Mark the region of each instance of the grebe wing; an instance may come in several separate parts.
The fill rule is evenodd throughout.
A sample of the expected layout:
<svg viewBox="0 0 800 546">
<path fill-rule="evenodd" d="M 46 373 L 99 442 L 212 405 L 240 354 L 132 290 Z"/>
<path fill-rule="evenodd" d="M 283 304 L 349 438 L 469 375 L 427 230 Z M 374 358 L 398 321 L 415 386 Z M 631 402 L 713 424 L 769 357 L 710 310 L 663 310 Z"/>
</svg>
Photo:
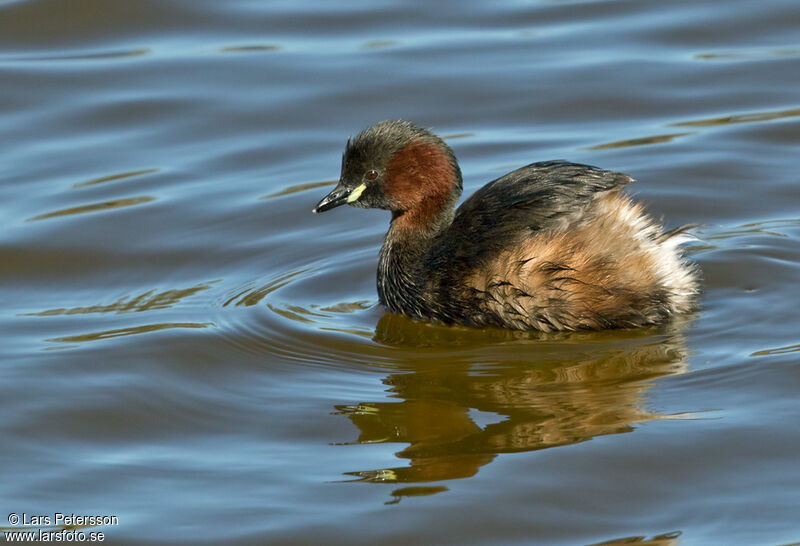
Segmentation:
<svg viewBox="0 0 800 546">
<path fill-rule="evenodd" d="M 509 173 L 489 183 L 477 191 L 460 206 L 456 212 L 452 228 L 461 233 L 486 235 L 494 232 L 515 231 L 526 228 L 536 231 L 558 226 L 559 221 L 582 214 L 597 194 L 621 188 L 634 180 L 627 175 L 590 166 L 560 160 L 533 163 Z"/>
<path fill-rule="evenodd" d="M 526 232 L 532 234 L 540 230 L 565 228 L 580 219 L 595 197 L 605 192 L 620 189 L 633 180 L 627 175 L 590 166 L 560 160 L 533 163 L 505 175 L 480 188 L 456 210 L 453 223 L 433 246 L 429 255 L 432 268 L 460 262 L 466 268 L 474 266 L 483 259 L 507 248 L 511 242 Z"/>
</svg>

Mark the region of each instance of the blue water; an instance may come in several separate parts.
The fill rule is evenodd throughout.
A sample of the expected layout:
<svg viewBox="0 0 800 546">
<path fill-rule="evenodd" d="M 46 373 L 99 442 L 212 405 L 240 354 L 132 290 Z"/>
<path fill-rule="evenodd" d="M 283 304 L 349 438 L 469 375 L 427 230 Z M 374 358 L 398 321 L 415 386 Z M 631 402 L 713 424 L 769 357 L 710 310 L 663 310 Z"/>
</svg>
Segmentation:
<svg viewBox="0 0 800 546">
<path fill-rule="evenodd" d="M 50 515 L 61 513 L 117 515 L 120 524 L 88 528 L 112 543 L 607 544 L 787 544 L 800 541 L 798 451 L 800 198 L 797 153 L 800 137 L 800 9 L 794 1 L 531 1 L 418 3 L 164 2 L 0 0 L 0 435 L 0 526 L 4 532 L 24 527 L 2 522 L 6 514 Z M 700 222 L 688 251 L 704 274 L 699 312 L 663 327 L 632 331 L 537 336 L 421 324 L 386 314 L 377 303 L 374 268 L 388 218 L 385 211 L 341 209 L 315 217 L 310 210 L 335 182 L 346 137 L 386 117 L 408 119 L 445 137 L 461 161 L 466 195 L 505 172 L 536 160 L 565 158 L 627 173 L 638 180 L 629 190 L 669 227 Z"/>
</svg>

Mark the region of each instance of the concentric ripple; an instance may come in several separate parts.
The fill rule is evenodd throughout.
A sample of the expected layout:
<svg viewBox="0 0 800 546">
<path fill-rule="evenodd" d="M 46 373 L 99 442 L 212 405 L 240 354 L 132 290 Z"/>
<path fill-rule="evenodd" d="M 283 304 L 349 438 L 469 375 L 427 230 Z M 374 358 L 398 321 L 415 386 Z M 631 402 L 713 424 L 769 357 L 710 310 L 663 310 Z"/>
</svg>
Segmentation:
<svg viewBox="0 0 800 546">
<path fill-rule="evenodd" d="M 289 361 L 313 364 L 338 365 L 351 363 L 362 364 L 390 364 L 392 360 L 381 347 L 373 342 L 374 326 L 381 314 L 375 299 L 364 294 L 348 300 L 347 289 L 326 293 L 323 287 L 329 284 L 330 268 L 317 265 L 292 269 L 270 278 L 250 281 L 226 291 L 218 300 L 214 320 L 218 327 L 217 332 L 239 350 L 252 353 L 269 354 Z M 351 265 L 353 269 L 364 270 L 369 267 L 365 262 Z M 322 296 L 314 298 L 305 294 L 321 292 Z"/>
</svg>

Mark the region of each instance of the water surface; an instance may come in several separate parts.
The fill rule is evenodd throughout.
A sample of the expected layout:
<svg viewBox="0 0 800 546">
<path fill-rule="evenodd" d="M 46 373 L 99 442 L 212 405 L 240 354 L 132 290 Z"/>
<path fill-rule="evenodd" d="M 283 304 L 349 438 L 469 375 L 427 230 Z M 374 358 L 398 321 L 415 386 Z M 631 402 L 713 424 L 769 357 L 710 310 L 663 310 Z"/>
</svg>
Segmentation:
<svg viewBox="0 0 800 546">
<path fill-rule="evenodd" d="M 797 156 L 800 141 L 800 11 L 793 0 L 737 1 L 531 1 L 417 3 L 161 2 L 17 0 L 0 2 L 0 344 L 1 514 L 116 514 L 121 524 L 102 528 L 111 543 L 248 543 L 657 544 L 786 544 L 799 541 L 800 302 L 800 197 Z M 704 294 L 697 314 L 664 326 L 640 331 L 535 335 L 419 324 L 381 311 L 375 291 L 376 254 L 389 220 L 385 212 L 341 209 L 317 217 L 309 211 L 334 182 L 346 137 L 385 118 L 407 118 L 446 137 L 462 163 L 466 196 L 489 180 L 534 160 L 567 158 L 629 173 L 639 181 L 629 189 L 669 226 L 703 223 L 688 251 L 703 271 Z"/>
</svg>

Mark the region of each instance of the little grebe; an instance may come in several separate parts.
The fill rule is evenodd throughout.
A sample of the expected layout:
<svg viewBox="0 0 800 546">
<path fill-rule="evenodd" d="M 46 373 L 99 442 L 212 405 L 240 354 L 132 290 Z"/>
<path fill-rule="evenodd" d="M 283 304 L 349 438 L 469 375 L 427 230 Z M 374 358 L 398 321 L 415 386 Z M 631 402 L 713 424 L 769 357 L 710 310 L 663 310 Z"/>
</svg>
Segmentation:
<svg viewBox="0 0 800 546">
<path fill-rule="evenodd" d="M 443 323 L 545 331 L 635 327 L 658 323 L 675 314 L 690 310 L 698 289 L 696 267 L 683 261 L 678 247 L 687 226 L 666 232 L 621 190 L 633 179 L 623 174 L 565 161 L 534 162 L 486 184 L 454 211 L 462 189 L 462 174 L 451 148 L 437 136 L 406 121 L 383 121 L 361 132 L 346 144 L 339 183 L 314 209 L 315 214 L 345 204 L 365 208 L 380 208 L 392 211 L 392 219 L 380 253 L 377 280 L 379 300 L 388 310 L 415 318 L 439 320 Z"/>
</svg>

